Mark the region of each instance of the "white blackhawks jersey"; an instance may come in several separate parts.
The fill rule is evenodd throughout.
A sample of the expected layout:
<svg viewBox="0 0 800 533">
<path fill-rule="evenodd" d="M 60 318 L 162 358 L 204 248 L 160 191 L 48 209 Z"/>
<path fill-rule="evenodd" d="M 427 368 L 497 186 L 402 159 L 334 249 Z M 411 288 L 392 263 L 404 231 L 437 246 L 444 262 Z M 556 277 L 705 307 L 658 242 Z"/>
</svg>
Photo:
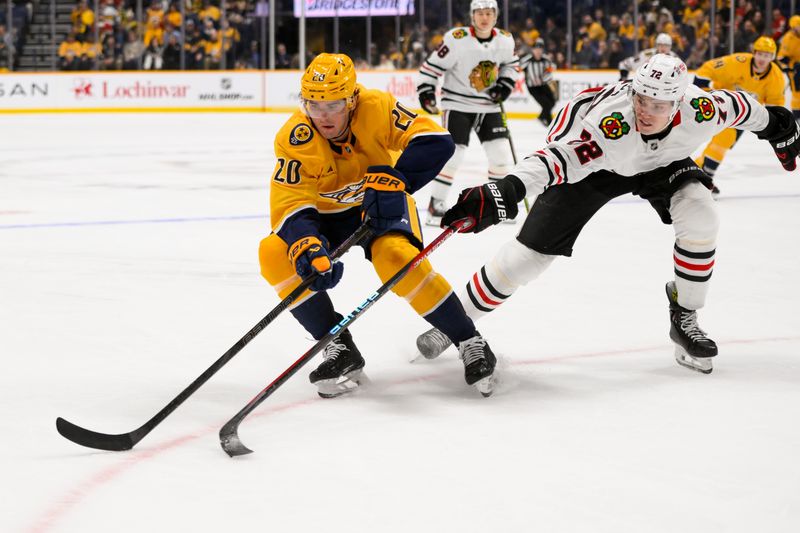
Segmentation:
<svg viewBox="0 0 800 533">
<path fill-rule="evenodd" d="M 658 53 L 656 48 L 650 48 L 641 51 L 636 55 L 628 57 L 623 60 L 619 63 L 619 70 L 627 72 L 626 78 L 630 76 L 636 72 L 638 68 L 648 61 L 652 56 Z M 666 54 L 675 57 L 679 57 L 671 50 Z"/>
<path fill-rule="evenodd" d="M 480 42 L 471 26 L 453 28 L 445 34 L 441 44 L 420 67 L 417 86 L 418 91 L 428 86 L 435 89 L 443 77 L 441 104 L 441 109 L 475 113 L 500 112 L 499 105 L 494 103 L 485 91 L 489 87 L 500 77 L 509 78 L 516 82 L 518 75 L 517 68 L 519 61 L 514 52 L 515 44 L 512 35 L 506 31 L 493 28 L 491 40 Z"/>
<path fill-rule="evenodd" d="M 527 196 L 537 195 L 550 186 L 577 182 L 598 170 L 606 170 L 625 176 L 632 176 L 659 168 L 689 157 L 695 150 L 721 131 L 730 128 L 752 131 L 760 131 L 767 127 L 769 119 L 767 109 L 745 92 L 723 90 L 707 91 L 690 84 L 670 126 L 659 134 L 644 136 L 637 131 L 632 102 L 630 81 L 621 81 L 609 86 L 587 89 L 572 99 L 555 117 L 546 138 L 546 146 L 525 158 L 510 173 L 520 178 L 526 186 Z"/>
</svg>

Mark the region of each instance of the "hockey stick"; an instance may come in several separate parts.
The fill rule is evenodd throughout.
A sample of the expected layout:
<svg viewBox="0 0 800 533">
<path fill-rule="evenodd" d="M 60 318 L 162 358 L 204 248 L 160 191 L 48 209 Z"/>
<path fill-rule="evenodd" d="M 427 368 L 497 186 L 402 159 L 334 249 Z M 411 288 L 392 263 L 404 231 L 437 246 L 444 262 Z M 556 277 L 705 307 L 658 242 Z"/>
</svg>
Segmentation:
<svg viewBox="0 0 800 533">
<path fill-rule="evenodd" d="M 515 166 L 517 165 L 517 158 L 516 153 L 508 124 L 507 116 L 505 110 L 504 105 L 502 101 L 500 101 L 499 104 L 501 112 L 501 116 L 503 125 L 506 129 L 508 134 L 508 139 L 510 148 Z M 524 198 L 524 203 L 526 210 L 526 212 L 530 212 L 530 208 L 529 203 L 527 197 Z"/>
<path fill-rule="evenodd" d="M 104 450 L 119 451 L 131 449 L 226 364 L 268 325 L 304 293 L 318 276 L 314 275 L 305 280 L 241 338 L 204 372 L 153 417 L 140 427 L 128 433 L 116 434 L 101 433 L 85 429 L 59 417 L 56 421 L 57 430 L 62 436 L 75 443 L 87 447 Z M 367 224 L 363 224 L 331 254 L 331 259 L 335 260 L 339 258 L 352 247 L 371 235 L 371 229 Z"/>
<path fill-rule="evenodd" d="M 224 451 L 231 457 L 248 454 L 254 452 L 242 443 L 238 434 L 238 428 L 242 421 L 260 404 L 281 386 L 307 363 L 318 353 L 340 332 L 357 320 L 370 307 L 396 285 L 404 276 L 417 267 L 438 247 L 455 232 L 467 229 L 476 223 L 471 219 L 462 219 L 447 228 L 443 232 L 385 283 L 370 295 L 348 315 L 337 324 L 313 346 L 266 387 L 261 391 L 230 420 L 222 427 L 219 433 L 220 443 Z"/>
</svg>

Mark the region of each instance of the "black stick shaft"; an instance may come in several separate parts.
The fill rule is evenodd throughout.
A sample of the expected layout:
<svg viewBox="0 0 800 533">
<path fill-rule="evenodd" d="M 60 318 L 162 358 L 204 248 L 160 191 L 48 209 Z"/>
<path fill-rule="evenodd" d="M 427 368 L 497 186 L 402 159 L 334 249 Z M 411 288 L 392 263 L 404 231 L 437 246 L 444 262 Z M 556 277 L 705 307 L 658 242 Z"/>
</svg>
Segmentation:
<svg viewBox="0 0 800 533">
<path fill-rule="evenodd" d="M 128 433 L 116 434 L 106 434 L 85 429 L 59 417 L 56 422 L 58 432 L 67 439 L 80 445 L 92 448 L 114 451 L 128 450 L 132 448 L 158 425 L 225 365 L 268 325 L 272 322 L 298 298 L 305 292 L 317 276 L 313 276 L 306 279 L 263 318 L 196 379 L 155 415 L 140 427 Z M 330 254 L 332 260 L 338 259 L 350 248 L 372 233 L 368 225 L 364 224 Z"/>
<path fill-rule="evenodd" d="M 501 116 L 503 125 L 505 126 L 507 131 L 509 144 L 514 164 L 516 165 L 518 162 L 514 145 L 510 130 L 508 126 L 508 121 L 503 102 L 500 102 Z M 527 213 L 530 209 L 529 203 L 527 197 L 524 199 L 524 203 Z"/>
<path fill-rule="evenodd" d="M 221 447 L 230 457 L 252 453 L 241 441 L 238 435 L 238 428 L 242 421 L 259 405 L 271 395 L 327 345 L 334 337 L 360 317 L 365 311 L 390 290 L 409 272 L 418 266 L 438 247 L 455 232 L 468 227 L 472 222 L 465 220 L 460 220 L 443 232 L 385 283 L 370 295 L 348 315 L 334 327 L 303 355 L 260 392 L 231 419 L 221 429 L 219 433 Z"/>
</svg>

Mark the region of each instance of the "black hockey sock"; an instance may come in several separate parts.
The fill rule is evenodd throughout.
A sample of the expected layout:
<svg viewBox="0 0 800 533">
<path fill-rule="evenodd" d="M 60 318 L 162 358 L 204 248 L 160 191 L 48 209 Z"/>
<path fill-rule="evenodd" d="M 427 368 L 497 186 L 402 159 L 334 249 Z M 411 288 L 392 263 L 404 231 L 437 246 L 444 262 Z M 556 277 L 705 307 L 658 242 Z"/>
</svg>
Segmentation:
<svg viewBox="0 0 800 533">
<path fill-rule="evenodd" d="M 449 337 L 456 344 L 475 336 L 476 330 L 474 323 L 467 315 L 461 303 L 455 294 L 451 294 L 436 310 L 428 314 L 424 317 L 430 324 Z"/>
</svg>

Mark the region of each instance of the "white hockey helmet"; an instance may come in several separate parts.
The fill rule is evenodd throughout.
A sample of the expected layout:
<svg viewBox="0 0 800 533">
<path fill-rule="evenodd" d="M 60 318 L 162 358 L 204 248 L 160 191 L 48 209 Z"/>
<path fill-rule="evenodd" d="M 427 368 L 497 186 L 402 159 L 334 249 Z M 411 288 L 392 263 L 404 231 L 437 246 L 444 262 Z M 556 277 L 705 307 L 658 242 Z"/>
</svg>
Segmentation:
<svg viewBox="0 0 800 533">
<path fill-rule="evenodd" d="M 657 45 L 663 45 L 667 46 L 671 48 L 673 44 L 672 38 L 669 34 L 665 33 L 661 33 L 656 36 L 655 43 Z"/>
<path fill-rule="evenodd" d="M 499 13 L 498 4 L 496 0 L 471 0 L 470 7 L 470 13 L 480 9 L 494 9 L 495 13 Z"/>
<path fill-rule="evenodd" d="M 677 102 L 681 101 L 687 88 L 689 80 L 687 67 L 680 58 L 665 54 L 655 54 L 637 70 L 632 82 L 632 90 L 638 94 L 660 100 Z"/>
</svg>

